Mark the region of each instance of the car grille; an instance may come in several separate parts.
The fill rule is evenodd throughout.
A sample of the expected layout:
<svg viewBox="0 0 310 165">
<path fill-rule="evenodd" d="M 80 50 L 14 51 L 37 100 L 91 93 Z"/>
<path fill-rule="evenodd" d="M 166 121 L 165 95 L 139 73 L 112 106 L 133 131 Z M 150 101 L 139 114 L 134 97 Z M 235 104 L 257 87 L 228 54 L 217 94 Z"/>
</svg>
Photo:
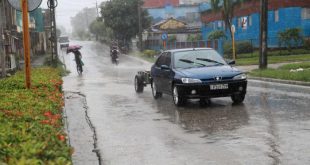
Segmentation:
<svg viewBox="0 0 310 165">
<path fill-rule="evenodd" d="M 243 80 L 244 81 L 233 81 L 229 80 L 231 81 L 224 81 L 216 82 L 214 81 L 211 83 L 204 82 L 201 86 L 201 84 L 193 85 L 181 85 L 180 88 L 179 94 L 184 96 L 187 97 L 193 98 L 197 97 L 224 97 L 229 96 L 235 93 L 241 92 L 245 93 L 246 91 L 247 85 L 247 81 Z M 229 89 L 210 90 L 210 85 L 213 84 L 228 84 Z M 196 90 L 197 94 L 193 95 L 190 93 L 194 90 Z M 240 92 L 239 87 L 243 87 L 243 91 L 241 91 Z"/>
</svg>

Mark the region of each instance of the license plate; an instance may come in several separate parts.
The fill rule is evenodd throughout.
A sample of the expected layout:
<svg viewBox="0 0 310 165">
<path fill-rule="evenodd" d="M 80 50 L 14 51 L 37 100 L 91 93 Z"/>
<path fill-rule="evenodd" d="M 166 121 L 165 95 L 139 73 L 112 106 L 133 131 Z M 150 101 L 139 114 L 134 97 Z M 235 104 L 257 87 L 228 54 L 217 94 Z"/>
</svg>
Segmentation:
<svg viewBox="0 0 310 165">
<path fill-rule="evenodd" d="M 210 90 L 219 90 L 228 89 L 228 87 L 229 89 L 228 84 L 213 84 L 215 85 L 210 85 Z"/>
</svg>

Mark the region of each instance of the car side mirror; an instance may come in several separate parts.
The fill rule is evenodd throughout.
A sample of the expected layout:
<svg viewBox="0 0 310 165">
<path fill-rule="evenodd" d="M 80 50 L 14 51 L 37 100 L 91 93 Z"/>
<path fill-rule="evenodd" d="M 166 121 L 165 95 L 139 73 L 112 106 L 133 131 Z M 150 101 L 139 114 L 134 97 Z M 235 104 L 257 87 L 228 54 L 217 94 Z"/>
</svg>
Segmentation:
<svg viewBox="0 0 310 165">
<path fill-rule="evenodd" d="M 235 65 L 236 64 L 235 60 L 229 60 L 228 63 L 230 65 Z"/>
<path fill-rule="evenodd" d="M 161 69 L 164 70 L 170 70 L 170 67 L 166 65 L 161 65 Z"/>
</svg>

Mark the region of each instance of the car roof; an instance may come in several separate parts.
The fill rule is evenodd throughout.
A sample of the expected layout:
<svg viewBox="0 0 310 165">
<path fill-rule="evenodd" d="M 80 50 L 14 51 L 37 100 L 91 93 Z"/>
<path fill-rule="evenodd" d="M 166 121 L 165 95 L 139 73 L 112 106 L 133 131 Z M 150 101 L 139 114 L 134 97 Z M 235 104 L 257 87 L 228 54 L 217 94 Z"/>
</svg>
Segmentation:
<svg viewBox="0 0 310 165">
<path fill-rule="evenodd" d="M 171 52 L 172 53 L 186 51 L 201 50 L 215 50 L 212 48 L 186 48 L 182 49 L 175 49 L 165 51 L 167 52 Z"/>
</svg>

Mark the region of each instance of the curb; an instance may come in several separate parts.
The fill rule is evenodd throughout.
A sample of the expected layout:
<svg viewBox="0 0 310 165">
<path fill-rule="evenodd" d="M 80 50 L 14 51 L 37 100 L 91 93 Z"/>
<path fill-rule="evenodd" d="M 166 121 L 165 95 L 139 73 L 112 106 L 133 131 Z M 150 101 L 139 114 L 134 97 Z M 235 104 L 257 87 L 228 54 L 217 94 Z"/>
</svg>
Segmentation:
<svg viewBox="0 0 310 165">
<path fill-rule="evenodd" d="M 286 84 L 296 85 L 305 86 L 309 86 L 310 88 L 310 82 L 294 81 L 290 80 L 286 80 L 276 79 L 271 78 L 255 77 L 249 76 L 249 79 L 262 81 L 271 82 Z"/>
</svg>

